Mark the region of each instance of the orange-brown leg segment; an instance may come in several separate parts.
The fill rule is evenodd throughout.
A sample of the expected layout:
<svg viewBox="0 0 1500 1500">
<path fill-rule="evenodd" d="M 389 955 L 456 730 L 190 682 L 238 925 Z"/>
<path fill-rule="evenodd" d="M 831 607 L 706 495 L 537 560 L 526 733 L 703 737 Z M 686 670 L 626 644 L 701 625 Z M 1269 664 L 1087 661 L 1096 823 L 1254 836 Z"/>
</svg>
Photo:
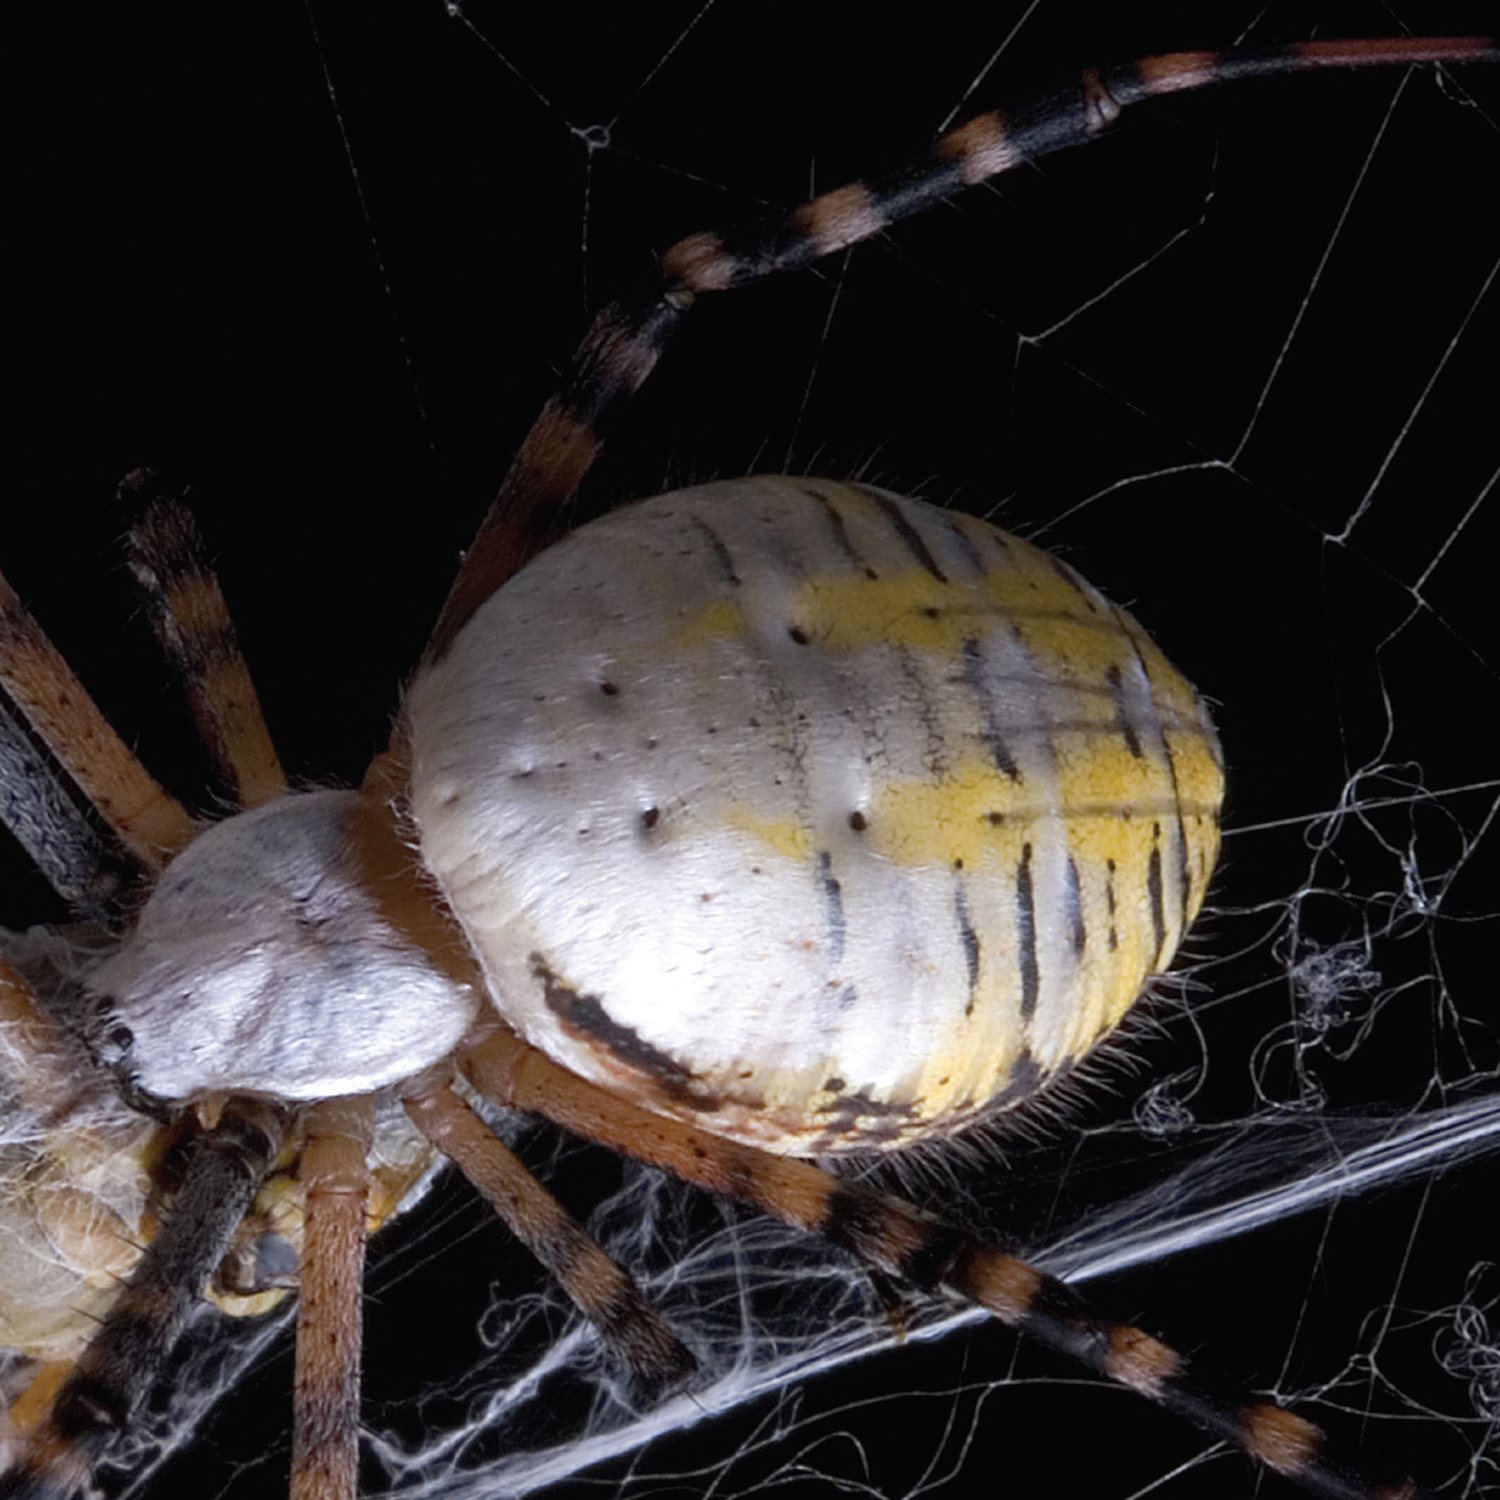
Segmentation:
<svg viewBox="0 0 1500 1500">
<path fill-rule="evenodd" d="M 158 869 L 193 836 L 193 823 L 183 808 L 159 786 L 120 739 L 7 582 L 0 577 L 0 684 L 35 734 L 67 772 L 121 841 L 149 869 Z"/>
<path fill-rule="evenodd" d="M 273 1158 L 284 1123 L 281 1112 L 265 1101 L 230 1100 L 216 1128 L 200 1136 L 171 1212 L 142 1257 L 42 1421 L 24 1441 L 14 1467 L 0 1478 L 0 1500 L 66 1500 L 85 1482 L 95 1462 L 128 1426 L 156 1381 Z"/>
<path fill-rule="evenodd" d="M 425 652 L 429 660 L 441 656 L 464 623 L 492 593 L 552 539 L 561 522 L 561 510 L 575 492 L 601 448 L 600 426 L 608 414 L 641 387 L 659 359 L 693 297 L 683 289 L 668 289 L 639 310 L 612 305 L 597 316 L 575 354 L 566 387 L 548 402 L 527 434 L 460 567 Z"/>
<path fill-rule="evenodd" d="M 805 203 L 783 220 L 741 236 L 691 234 L 663 253 L 660 285 L 636 303 L 609 305 L 597 315 L 576 352 L 563 389 L 548 403 L 521 446 L 465 558 L 427 647 L 428 659 L 440 657 L 472 613 L 550 538 L 560 509 L 574 493 L 599 452 L 608 422 L 644 383 L 697 297 L 799 268 L 879 234 L 892 225 L 1022 164 L 1092 140 L 1115 123 L 1126 107 L 1146 99 L 1244 79 L 1325 69 L 1500 61 L 1500 40 L 1491 37 L 1322 40 L 1290 45 L 1161 55 L 1106 70 L 1089 69 L 1069 83 L 1006 113 L 989 112 L 950 130 L 933 142 L 924 156 L 881 177 L 845 185 Z"/>
<path fill-rule="evenodd" d="M 51 1360 L 34 1363 L 25 1371 L 25 1383 L 6 1407 L 3 1418 L 7 1426 L 9 1440 L 23 1438 L 35 1430 L 44 1420 L 59 1390 L 74 1367 L 70 1360 Z"/>
<path fill-rule="evenodd" d="M 305 1193 L 305 1221 L 296 1340 L 291 1500 L 353 1500 L 357 1484 L 363 1280 L 369 1189 L 368 1157 L 373 1126 L 373 1095 L 323 1101 L 309 1109 L 300 1173 Z"/>
<path fill-rule="evenodd" d="M 59 895 L 78 914 L 107 919 L 117 910 L 121 896 L 147 871 L 158 870 L 194 833 L 192 822 L 128 751 L 9 586 L 0 582 L 0 816 Z M 143 589 L 160 644 L 187 689 L 203 745 L 218 770 L 220 796 L 240 807 L 253 807 L 285 791 L 285 781 L 218 585 L 191 516 L 176 497 L 156 494 L 155 476 L 138 470 L 121 483 L 121 496 L 144 508 L 130 536 L 130 564 Z"/>
<path fill-rule="evenodd" d="M 135 470 L 121 485 L 121 497 L 143 507 L 128 536 L 130 569 L 143 590 L 160 647 L 185 686 L 201 740 L 213 760 L 223 795 L 242 809 L 256 807 L 286 791 L 285 776 L 265 724 L 256 691 L 238 645 L 231 617 L 193 516 L 177 495 L 159 492 L 155 474 Z"/>
<path fill-rule="evenodd" d="M 584 1083 L 508 1032 L 496 1035 L 460 1058 L 461 1068 L 483 1095 L 502 1103 L 540 1114 L 564 1128 L 708 1189 L 754 1205 L 794 1227 L 823 1236 L 885 1272 L 927 1291 L 946 1290 L 989 1310 L 1003 1323 L 1186 1418 L 1221 1439 L 1234 1443 L 1311 1494 L 1334 1500 L 1410 1500 L 1417 1492 L 1409 1480 L 1382 1483 L 1327 1449 L 1319 1427 L 1273 1404 L 1219 1389 L 1188 1370 L 1185 1357 L 1140 1329 L 1100 1318 L 1065 1284 L 894 1196 L 842 1181 L 808 1161 L 777 1157 L 643 1111 Z"/>
<path fill-rule="evenodd" d="M 557 1279 L 567 1294 L 620 1354 L 643 1394 L 658 1395 L 683 1383 L 696 1368 L 693 1357 L 642 1294 L 631 1276 L 605 1253 L 447 1083 L 442 1070 L 434 1070 L 402 1099 L 409 1117 L 437 1149 L 453 1161 L 517 1237 Z"/>
</svg>

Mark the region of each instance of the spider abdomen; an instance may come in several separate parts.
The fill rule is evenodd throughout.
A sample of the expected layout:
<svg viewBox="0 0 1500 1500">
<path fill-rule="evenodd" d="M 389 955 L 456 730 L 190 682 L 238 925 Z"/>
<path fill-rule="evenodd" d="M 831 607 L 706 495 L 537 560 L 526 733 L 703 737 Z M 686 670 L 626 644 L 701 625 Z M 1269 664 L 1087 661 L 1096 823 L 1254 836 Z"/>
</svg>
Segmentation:
<svg viewBox="0 0 1500 1500">
<path fill-rule="evenodd" d="M 412 803 L 425 859 L 482 961 L 496 1005 L 526 1038 L 581 1076 L 723 1134 L 796 1155 L 877 1150 L 956 1128 L 1035 1091 L 1115 1026 L 1151 974 L 1165 967 L 1200 903 L 1217 848 L 1222 775 L 1215 735 L 1197 696 L 1131 619 L 1049 555 L 983 522 L 854 484 L 761 477 L 682 491 L 627 508 L 577 531 L 499 590 L 411 690 Z"/>
</svg>

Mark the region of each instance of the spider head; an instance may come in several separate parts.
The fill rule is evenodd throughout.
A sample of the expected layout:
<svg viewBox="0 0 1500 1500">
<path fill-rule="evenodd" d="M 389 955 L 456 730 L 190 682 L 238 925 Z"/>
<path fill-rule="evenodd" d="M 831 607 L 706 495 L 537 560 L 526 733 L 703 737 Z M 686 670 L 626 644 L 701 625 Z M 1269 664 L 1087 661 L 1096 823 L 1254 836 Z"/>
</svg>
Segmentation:
<svg viewBox="0 0 1500 1500">
<path fill-rule="evenodd" d="M 141 1087 L 133 1070 L 134 1032 L 114 1016 L 112 999 L 95 995 L 92 1014 L 84 1036 L 85 1044 L 96 1062 L 113 1075 L 116 1089 L 126 1104 L 136 1112 L 150 1116 L 168 1124 L 176 1112 L 168 1102 Z"/>
<path fill-rule="evenodd" d="M 90 1032 L 95 1056 L 118 1077 L 128 1100 L 179 1104 L 211 1093 L 258 1093 L 296 1102 L 371 1091 L 420 1071 L 451 1051 L 470 1027 L 476 1007 L 474 991 L 442 970 L 392 915 L 385 883 L 394 877 L 365 847 L 370 812 L 356 792 L 321 792 L 284 797 L 211 827 L 176 858 L 145 905 L 135 930 L 88 980 L 96 1009 Z"/>
</svg>

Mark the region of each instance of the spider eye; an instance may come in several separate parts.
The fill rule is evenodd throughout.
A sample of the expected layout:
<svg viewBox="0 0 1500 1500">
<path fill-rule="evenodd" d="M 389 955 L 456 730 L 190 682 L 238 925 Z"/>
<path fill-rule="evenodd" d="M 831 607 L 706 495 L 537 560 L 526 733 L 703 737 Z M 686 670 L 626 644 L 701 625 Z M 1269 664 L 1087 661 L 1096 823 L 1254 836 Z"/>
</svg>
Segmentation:
<svg viewBox="0 0 1500 1500">
<path fill-rule="evenodd" d="M 115 1066 L 131 1051 L 135 1039 L 132 1030 L 122 1022 L 115 1022 L 104 1029 L 101 1035 L 99 1047 L 99 1060 L 106 1066 Z"/>
</svg>

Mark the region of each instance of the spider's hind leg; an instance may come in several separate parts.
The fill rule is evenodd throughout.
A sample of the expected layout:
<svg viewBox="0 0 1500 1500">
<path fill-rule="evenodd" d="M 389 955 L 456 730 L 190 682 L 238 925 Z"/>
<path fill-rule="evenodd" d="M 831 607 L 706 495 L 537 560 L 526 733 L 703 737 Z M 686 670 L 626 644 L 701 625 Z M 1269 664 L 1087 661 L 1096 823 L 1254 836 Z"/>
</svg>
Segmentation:
<svg viewBox="0 0 1500 1500">
<path fill-rule="evenodd" d="M 450 1086 L 444 1070 L 418 1080 L 403 1099 L 409 1117 L 440 1152 L 450 1158 L 621 1357 L 643 1399 L 653 1400 L 678 1388 L 695 1372 L 696 1360 L 644 1296 L 629 1273 L 610 1258 Z"/>
<path fill-rule="evenodd" d="M 1317 1425 L 1267 1400 L 1256 1399 L 1200 1378 L 1183 1355 L 1139 1328 L 1101 1318 L 1067 1285 L 975 1236 L 892 1195 L 840 1179 L 810 1161 L 773 1155 L 632 1106 L 574 1076 L 508 1031 L 497 1033 L 459 1059 L 464 1073 L 486 1098 L 541 1115 L 565 1129 L 709 1190 L 747 1202 L 797 1229 L 822 1236 L 881 1271 L 926 1292 L 947 1291 L 989 1311 L 1005 1325 L 1199 1426 L 1325 1500 L 1414 1500 L 1418 1492 L 1410 1480 L 1381 1481 L 1330 1447 Z"/>
</svg>

